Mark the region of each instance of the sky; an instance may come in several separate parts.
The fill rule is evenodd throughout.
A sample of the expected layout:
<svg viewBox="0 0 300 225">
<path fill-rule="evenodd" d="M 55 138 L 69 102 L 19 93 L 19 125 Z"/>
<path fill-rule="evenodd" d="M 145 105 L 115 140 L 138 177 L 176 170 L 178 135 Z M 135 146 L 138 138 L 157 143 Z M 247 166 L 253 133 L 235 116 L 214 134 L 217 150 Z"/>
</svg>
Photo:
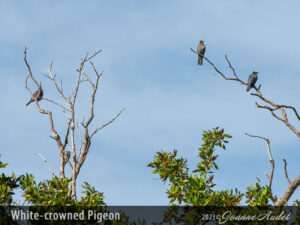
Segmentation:
<svg viewBox="0 0 300 225">
<path fill-rule="evenodd" d="M 110 205 L 167 205 L 169 201 L 166 192 L 167 188 L 148 166 L 156 152 L 178 150 L 178 154 L 188 160 L 188 166 L 194 168 L 199 161 L 198 154 L 203 131 L 219 126 L 233 136 L 225 151 L 217 149 L 219 170 L 215 174 L 214 181 L 218 190 L 236 188 L 243 192 L 259 177 L 264 185 L 269 183 L 264 173 L 269 173 L 270 165 L 265 141 L 245 136 L 244 132 L 270 138 L 273 157 L 275 161 L 275 171 L 272 189 L 278 197 L 282 196 L 288 186 L 284 176 L 282 158 L 288 161 L 288 173 L 291 180 L 299 175 L 300 139 L 282 123 L 271 116 L 269 112 L 255 107 L 255 102 L 259 100 L 245 91 L 246 87 L 234 82 L 224 81 L 206 61 L 201 67 L 197 65 L 197 55 L 190 51 L 191 47 L 196 49 L 200 39 L 205 40 L 207 57 L 214 62 L 221 71 L 228 75 L 232 74 L 224 57 L 226 53 L 241 79 L 246 81 L 253 70 L 259 71 L 258 83 L 264 95 L 279 104 L 292 105 L 300 111 L 299 92 L 298 88 L 300 67 L 299 60 L 300 16 L 298 10 L 300 3 L 296 1 L 285 2 L 277 0 L 251 1 L 222 0 L 158 1 L 117 0 L 113 1 L 94 0 L 80 1 L 36 1 L 16 2 L 0 1 L 1 12 L 0 17 L 0 100 L 2 104 L 0 112 L 1 160 L 10 164 L 4 172 L 18 174 L 33 173 L 38 181 L 52 178 L 44 163 L 35 153 L 43 154 L 56 174 L 59 174 L 59 153 L 55 143 L 49 136 L 51 132 L 47 116 L 40 114 L 34 104 L 24 107 L 30 97 L 25 87 L 27 72 L 23 59 L 24 48 L 28 47 L 27 57 L 35 78 L 43 83 L 44 97 L 63 103 L 50 81 L 44 75 L 53 59 L 53 72 L 63 81 L 65 92 L 69 94 L 74 87 L 80 62 L 87 52 L 91 54 L 98 50 L 103 50 L 93 61 L 98 70 L 105 72 L 100 80 L 95 106 L 95 116 L 91 128 L 99 127 L 115 116 L 123 107 L 127 108 L 116 121 L 95 135 L 86 161 L 81 170 L 78 180 L 78 192 L 84 180 L 105 194 L 105 202 Z M 88 115 L 90 90 L 87 84 L 80 91 L 76 110 L 79 120 Z M 41 100 L 41 107 L 53 110 L 56 130 L 63 136 L 65 131 L 66 117 L 56 106 Z M 299 122 L 290 111 L 289 118 L 296 128 L 300 129 Z M 300 198 L 300 191 L 296 190 L 290 202 Z M 91 69 L 87 67 L 86 72 L 95 80 Z M 68 167 L 66 175 L 71 175 Z M 30 87 L 36 88 L 31 82 Z"/>
</svg>

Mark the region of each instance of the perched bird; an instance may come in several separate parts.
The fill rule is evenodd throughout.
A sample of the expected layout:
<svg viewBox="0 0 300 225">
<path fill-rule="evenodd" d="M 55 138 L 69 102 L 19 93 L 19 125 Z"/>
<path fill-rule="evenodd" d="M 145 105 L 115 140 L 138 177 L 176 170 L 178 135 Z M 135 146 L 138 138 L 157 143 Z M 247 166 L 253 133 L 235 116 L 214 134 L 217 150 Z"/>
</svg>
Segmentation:
<svg viewBox="0 0 300 225">
<path fill-rule="evenodd" d="M 40 101 L 42 99 L 43 95 L 43 91 L 41 85 L 38 90 L 35 92 L 33 94 L 31 98 L 27 104 L 25 105 L 27 106 L 31 103 L 35 101 L 35 100 Z"/>
<path fill-rule="evenodd" d="M 64 165 L 69 161 L 71 153 L 70 151 L 66 151 L 64 154 Z"/>
<path fill-rule="evenodd" d="M 200 40 L 200 42 L 197 48 L 198 58 L 198 64 L 201 65 L 202 65 L 203 61 L 203 57 L 205 53 L 206 47 L 204 44 L 204 41 L 202 40 Z"/>
<path fill-rule="evenodd" d="M 246 91 L 248 91 L 255 86 L 256 81 L 258 80 L 258 75 L 257 77 L 258 72 L 256 71 L 252 71 L 254 72 L 250 75 L 249 75 L 247 88 Z"/>
</svg>

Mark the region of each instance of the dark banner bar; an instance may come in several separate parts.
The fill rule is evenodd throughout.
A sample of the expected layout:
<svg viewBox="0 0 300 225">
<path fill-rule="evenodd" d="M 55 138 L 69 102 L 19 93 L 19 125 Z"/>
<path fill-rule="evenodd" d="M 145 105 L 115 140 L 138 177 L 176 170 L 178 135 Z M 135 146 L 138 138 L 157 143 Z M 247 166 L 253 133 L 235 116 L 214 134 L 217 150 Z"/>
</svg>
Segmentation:
<svg viewBox="0 0 300 225">
<path fill-rule="evenodd" d="M 57 206 L 49 207 L 25 206 L 21 207 L 11 206 L 1 207 L 0 220 L 0 224 L 7 224 L 11 225 L 16 224 L 73 224 L 96 224 L 119 225 L 140 225 L 185 224 L 237 224 L 241 225 L 246 224 L 288 224 L 295 225 L 300 224 L 300 208 L 295 206 L 285 207 L 201 207 L 184 206 L 180 207 L 160 206 L 119 206 L 97 207 L 61 207 Z"/>
</svg>

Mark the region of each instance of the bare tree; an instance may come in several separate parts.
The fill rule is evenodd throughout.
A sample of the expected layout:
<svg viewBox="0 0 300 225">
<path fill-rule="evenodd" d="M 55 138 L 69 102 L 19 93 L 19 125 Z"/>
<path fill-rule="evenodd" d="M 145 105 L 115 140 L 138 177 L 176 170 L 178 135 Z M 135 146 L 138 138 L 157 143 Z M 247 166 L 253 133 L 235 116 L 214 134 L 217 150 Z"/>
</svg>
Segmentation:
<svg viewBox="0 0 300 225">
<path fill-rule="evenodd" d="M 288 119 L 287 110 L 290 110 L 294 115 L 300 122 L 300 117 L 296 109 L 292 106 L 276 103 L 263 95 L 261 89 L 261 84 L 257 88 L 254 84 L 254 89 L 256 93 L 251 93 L 251 95 L 256 97 L 266 104 L 262 105 L 255 102 L 257 108 L 268 110 L 274 118 L 286 125 L 299 139 L 300 137 L 300 133 Z M 283 196 L 279 200 L 273 201 L 274 205 L 281 205 L 286 203 L 290 198 L 294 192 L 300 185 L 300 174 L 292 181 L 290 181 L 287 174 L 286 166 L 286 162 L 284 159 L 284 167 L 286 179 L 287 179 L 289 184 Z M 202 56 L 216 72 L 220 76 L 225 80 L 234 81 L 246 86 L 248 85 L 248 83 L 240 79 L 230 61 L 227 55 L 225 55 L 225 60 L 227 61 L 228 65 L 232 72 L 232 75 L 226 75 L 217 68 L 213 62 L 203 55 Z M 248 135 L 250 136 L 264 139 L 267 143 L 269 156 L 272 167 L 270 177 L 268 174 L 267 176 L 269 180 L 269 187 L 271 187 L 272 182 L 273 178 L 274 168 L 274 161 L 272 157 L 270 147 L 270 143 L 269 139 L 258 136 L 252 135 Z M 279 110 L 281 112 L 281 116 L 275 113 Z M 191 48 L 191 51 L 198 55 L 196 51 Z"/>
<path fill-rule="evenodd" d="M 49 99 L 44 98 L 42 99 L 55 104 L 63 110 L 67 116 L 67 119 L 64 138 L 59 135 L 54 125 L 53 114 L 51 110 L 42 109 L 40 105 L 39 99 L 35 98 L 34 97 L 27 83 L 29 78 L 36 84 L 38 89 L 41 89 L 41 84 L 39 84 L 33 75 L 30 67 L 27 61 L 27 48 L 25 48 L 24 55 L 24 60 L 28 71 L 28 75 L 25 81 L 25 87 L 30 94 L 32 99 L 34 99 L 37 109 L 39 113 L 48 115 L 51 130 L 52 134 L 51 138 L 55 140 L 59 151 L 60 161 L 60 177 L 65 179 L 65 166 L 68 162 L 72 170 L 71 181 L 69 188 L 68 194 L 76 199 L 76 181 L 81 168 L 85 161 L 91 145 L 91 141 L 93 137 L 97 132 L 110 124 L 121 115 L 125 108 L 124 108 L 118 113 L 108 122 L 97 128 L 92 131 L 88 129 L 94 118 L 94 110 L 95 98 L 98 88 L 99 80 L 103 73 L 104 72 L 99 73 L 91 60 L 102 51 L 100 50 L 89 56 L 88 52 L 81 61 L 80 66 L 77 70 L 78 74 L 76 80 L 77 80 L 76 85 L 70 95 L 66 96 L 64 92 L 62 80 L 60 80 L 60 86 L 59 86 L 55 76 L 52 71 L 53 62 L 52 61 L 46 75 L 44 74 L 51 82 L 61 98 L 65 102 L 66 106 Z M 75 110 L 75 106 L 80 86 L 85 80 L 89 83 L 92 90 L 90 101 L 90 112 L 87 120 L 82 119 L 81 126 L 79 126 Z M 96 80 L 94 82 L 84 71 L 85 63 L 89 63 L 96 76 Z M 75 131 L 78 131 L 79 140 L 79 146 L 75 146 Z M 71 157 L 65 157 L 70 155 L 70 154 L 65 151 L 70 141 L 71 141 Z M 72 163 L 65 161 L 70 159 Z"/>
</svg>

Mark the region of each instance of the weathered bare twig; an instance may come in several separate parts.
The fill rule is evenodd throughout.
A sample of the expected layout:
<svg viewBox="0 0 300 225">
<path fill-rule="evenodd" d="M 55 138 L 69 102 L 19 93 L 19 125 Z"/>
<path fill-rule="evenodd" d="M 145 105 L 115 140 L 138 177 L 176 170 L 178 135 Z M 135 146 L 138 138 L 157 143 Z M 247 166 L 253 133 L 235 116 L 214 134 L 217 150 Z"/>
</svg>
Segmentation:
<svg viewBox="0 0 300 225">
<path fill-rule="evenodd" d="M 87 57 L 86 62 L 89 61 L 97 55 L 103 51 L 101 50 L 96 51 L 93 55 L 91 55 L 88 59 Z"/>
<path fill-rule="evenodd" d="M 48 76 L 49 78 L 53 83 L 56 89 L 62 98 L 69 104 L 70 104 L 70 100 L 63 94 L 63 90 L 62 90 L 59 88 L 57 83 L 55 77 L 52 72 L 53 62 L 54 61 L 51 61 L 50 66 L 48 70 L 49 76 Z"/>
<path fill-rule="evenodd" d="M 108 122 L 104 124 L 100 127 L 95 129 L 93 133 L 92 132 L 91 137 L 93 137 L 97 132 L 113 122 L 114 120 L 118 118 L 125 109 L 124 107 L 117 115 Z"/>
<path fill-rule="evenodd" d="M 236 79 L 238 79 L 239 81 L 239 79 L 236 73 L 234 68 L 231 63 L 230 60 L 229 60 L 227 55 L 225 55 L 225 58 L 234 75 Z"/>
<path fill-rule="evenodd" d="M 30 76 L 30 77 L 34 82 L 37 86 L 39 89 L 39 85 L 35 78 L 33 77 L 31 69 L 28 63 L 26 58 L 27 56 L 27 47 L 25 47 L 24 54 L 24 59 L 28 72 L 28 76 Z M 27 78 L 26 81 L 27 83 Z"/>
<path fill-rule="evenodd" d="M 287 163 L 285 159 L 283 159 L 284 163 L 284 168 L 285 176 L 289 184 L 291 184 L 291 182 L 288 176 L 287 169 Z"/>
<path fill-rule="evenodd" d="M 235 78 L 231 78 L 223 74 L 215 65 L 215 64 L 210 61 L 206 56 L 202 55 L 205 60 L 213 67 L 216 72 L 226 80 L 231 80 L 240 82 L 242 84 L 247 85 L 247 83 L 241 80 L 236 76 Z M 191 48 L 190 50 L 195 53 L 198 54 L 196 51 Z M 225 59 L 226 57 L 226 61 L 227 59 L 229 63 L 228 57 L 226 55 Z"/>
<path fill-rule="evenodd" d="M 269 160 L 271 164 L 271 170 L 270 175 L 265 174 L 269 180 L 269 182 L 268 186 L 271 188 L 273 178 L 275 163 L 272 157 L 270 145 L 270 140 L 267 138 L 259 136 L 253 135 L 246 133 L 245 134 L 245 135 L 256 138 L 262 139 L 266 141 L 268 151 L 269 159 Z"/>
<path fill-rule="evenodd" d="M 60 107 L 64 110 L 69 111 L 67 112 L 71 112 L 71 111 L 62 105 L 52 100 L 46 98 L 42 98 L 42 99 L 50 102 L 54 104 L 55 104 Z"/>
<path fill-rule="evenodd" d="M 44 162 L 46 165 L 49 171 L 54 178 L 55 176 L 55 175 L 53 171 L 48 163 L 46 159 L 41 153 L 37 152 L 35 154 L 41 157 Z"/>
</svg>

